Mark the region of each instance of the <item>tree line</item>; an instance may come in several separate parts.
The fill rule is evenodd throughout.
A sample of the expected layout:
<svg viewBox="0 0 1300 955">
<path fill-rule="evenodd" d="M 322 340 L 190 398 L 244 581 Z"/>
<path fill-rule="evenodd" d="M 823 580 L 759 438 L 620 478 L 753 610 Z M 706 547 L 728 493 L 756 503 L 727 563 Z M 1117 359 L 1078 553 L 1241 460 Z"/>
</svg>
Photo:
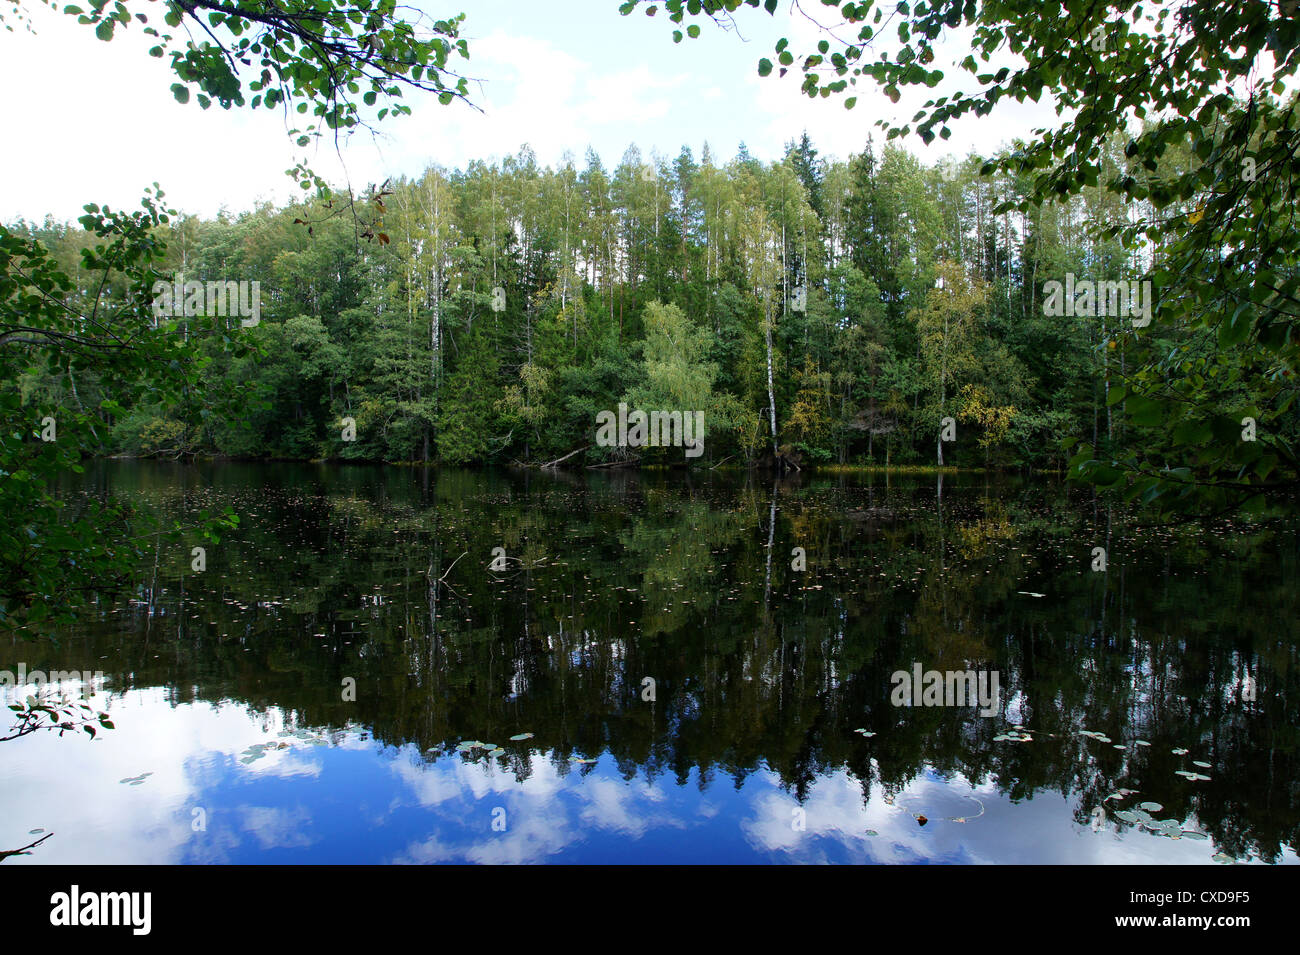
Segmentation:
<svg viewBox="0 0 1300 955">
<path fill-rule="evenodd" d="M 182 282 L 259 282 L 262 304 L 257 327 L 243 330 L 235 315 L 170 316 L 176 336 L 201 355 L 193 400 L 141 397 L 119 408 L 112 386 L 67 356 L 21 375 L 28 407 L 55 415 L 63 405 L 90 410 L 91 445 L 105 454 L 356 459 L 448 463 L 545 463 L 579 450 L 566 463 L 688 463 L 679 448 L 601 448 L 593 439 L 598 413 L 618 407 L 705 412 L 705 453 L 691 464 L 929 464 L 1063 468 L 1063 440 L 1079 436 L 1106 451 L 1131 440 L 1114 396 L 1131 369 L 1179 329 L 1141 329 L 1103 302 L 1091 314 L 1047 314 L 1044 286 L 1071 276 L 1080 282 L 1133 281 L 1150 261 L 1098 234 L 1125 214 L 1119 198 L 1097 190 L 1017 214 L 994 208 L 1028 193 L 1030 185 L 1004 173 L 981 176 L 982 157 L 928 166 L 901 146 L 867 144 L 846 160 L 823 158 L 806 133 L 776 162 L 759 162 L 743 145 L 730 161 L 685 147 L 671 162 L 630 148 L 611 170 L 595 152 L 542 167 L 527 145 L 505 159 L 390 181 L 364 201 L 310 201 L 213 218 L 177 217 L 156 226 L 167 252 L 156 268 Z M 14 225 L 13 232 L 44 244 L 76 283 L 101 280 L 77 260 L 92 238 L 66 224 Z M 252 347 L 237 355 L 227 348 L 233 335 Z M 1243 409 L 1255 398 L 1245 385 L 1237 396 Z M 204 394 L 225 393 L 220 413 Z"/>
</svg>

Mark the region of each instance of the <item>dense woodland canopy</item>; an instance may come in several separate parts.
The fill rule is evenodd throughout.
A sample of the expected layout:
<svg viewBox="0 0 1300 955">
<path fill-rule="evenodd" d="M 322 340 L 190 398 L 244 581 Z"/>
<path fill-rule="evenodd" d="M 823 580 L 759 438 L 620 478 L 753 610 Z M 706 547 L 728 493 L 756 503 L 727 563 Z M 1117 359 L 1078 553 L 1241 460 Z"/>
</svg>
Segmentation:
<svg viewBox="0 0 1300 955">
<path fill-rule="evenodd" d="M 201 379 L 235 397 L 219 415 L 202 402 L 135 400 L 128 408 L 98 410 L 88 422 L 105 453 L 341 458 L 456 463 L 545 462 L 594 443 L 595 415 L 624 401 L 631 407 L 705 411 L 706 453 L 692 462 L 678 448 L 590 449 L 567 465 L 633 455 L 643 463 L 763 462 L 778 452 L 796 462 L 1063 467 L 1063 439 L 1083 436 L 1104 450 L 1132 439 L 1109 397 L 1134 364 L 1176 330 L 1137 329 L 1127 317 L 1045 315 L 1043 286 L 1054 279 L 1135 280 L 1145 264 L 1119 245 L 1095 239 L 1096 227 L 1124 214 L 1116 197 L 1097 191 L 1027 214 L 991 211 L 1025 187 L 1010 176 L 979 176 L 980 158 L 928 168 L 903 147 L 868 143 L 846 161 L 824 158 L 804 134 L 777 163 L 686 148 L 670 162 L 629 149 L 612 169 L 593 153 L 546 168 L 525 145 L 516 155 L 454 171 L 432 164 L 419 179 L 393 181 L 368 208 L 338 210 L 318 202 L 159 225 L 168 257 L 155 268 L 186 281 L 260 281 L 261 324 L 241 332 L 239 316 L 180 318 L 175 333 L 207 358 Z M 25 374 L 21 384 L 33 409 L 97 408 L 113 389 L 69 360 Z M 74 280 L 99 278 L 78 268 L 85 232 L 49 221 L 20 229 L 48 246 Z M 257 348 L 240 358 L 223 351 L 231 335 L 244 335 Z M 947 415 L 957 422 L 955 443 L 939 443 L 940 422 Z M 345 442 L 340 421 L 356 420 L 356 439 Z M 1236 398 L 1242 410 L 1257 399 L 1244 387 Z"/>
</svg>

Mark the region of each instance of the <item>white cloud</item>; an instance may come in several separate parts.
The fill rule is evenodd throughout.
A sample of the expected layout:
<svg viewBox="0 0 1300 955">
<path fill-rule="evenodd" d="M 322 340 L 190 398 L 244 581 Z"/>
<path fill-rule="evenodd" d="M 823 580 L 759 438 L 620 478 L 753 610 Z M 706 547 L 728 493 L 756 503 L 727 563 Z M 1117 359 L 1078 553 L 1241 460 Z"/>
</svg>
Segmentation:
<svg viewBox="0 0 1300 955">
<path fill-rule="evenodd" d="M 927 98 L 974 84 L 964 72 L 933 91 L 908 89 L 897 107 L 865 80 L 853 111 L 843 109 L 843 95 L 813 100 L 800 93 L 798 69 L 783 79 L 757 77 L 754 65 L 783 33 L 800 52 L 813 49 L 820 33 L 802 17 L 745 20 L 746 39 L 708 28 L 701 39 L 674 45 L 660 23 L 604 17 L 594 4 L 579 30 L 556 30 L 544 10 L 503 5 L 475 13 L 470 26 L 486 32 L 469 37 L 472 58 L 463 68 L 475 80 L 470 93 L 481 112 L 459 102 L 443 107 L 431 97 L 414 98 L 412 115 L 383 122 L 378 136 L 361 133 L 344 140 L 342 164 L 331 141 L 313 149 L 305 156 L 325 178 L 362 187 L 394 175 L 418 175 L 428 164 L 462 168 L 471 159 L 501 159 L 529 143 L 543 164 L 556 165 L 567 151 L 580 161 L 591 144 L 609 167 L 635 142 L 645 155 L 675 156 L 684 144 L 697 150 L 706 139 L 724 161 L 742 138 L 758 158 L 779 159 L 786 143 L 806 128 L 822 155 L 844 158 L 861 149 L 879 116 L 905 122 Z M 8 98 L 6 129 L 23 148 L 0 151 L 0 222 L 20 216 L 75 218 L 88 201 L 135 208 L 144 187 L 157 178 L 175 208 L 205 215 L 251 208 L 259 199 L 282 201 L 301 193 L 283 172 L 304 157 L 287 136 L 281 113 L 181 106 L 171 98 L 169 61 L 147 56 L 147 40 L 137 28 L 106 43 L 62 13 L 35 4 L 31 13 L 39 35 L 0 33 L 0 85 L 21 90 L 40 77 L 41 94 Z M 930 164 L 944 155 L 988 150 L 1057 120 L 1050 104 L 1004 102 L 989 116 L 959 120 L 950 140 L 925 147 L 913 136 L 904 143 Z M 968 37 L 956 32 L 937 48 L 939 64 L 948 64 L 963 54 Z M 77 70 L 51 70 L 51 59 L 79 64 Z"/>
</svg>

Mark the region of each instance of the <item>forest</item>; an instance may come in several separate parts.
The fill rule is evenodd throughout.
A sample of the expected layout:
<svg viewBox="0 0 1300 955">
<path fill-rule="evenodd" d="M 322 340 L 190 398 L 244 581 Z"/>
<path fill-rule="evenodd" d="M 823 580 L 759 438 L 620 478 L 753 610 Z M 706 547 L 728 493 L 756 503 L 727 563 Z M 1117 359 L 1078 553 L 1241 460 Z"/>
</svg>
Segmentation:
<svg viewBox="0 0 1300 955">
<path fill-rule="evenodd" d="M 985 156 L 927 166 L 901 145 L 868 142 L 848 159 L 824 158 L 806 134 L 791 140 L 781 163 L 754 160 L 743 143 L 731 159 L 685 146 L 671 162 L 630 147 L 613 168 L 588 149 L 584 160 L 541 167 L 527 145 L 507 158 L 448 171 L 431 155 L 423 176 L 387 182 L 354 203 L 326 200 L 204 219 L 184 215 L 158 227 L 167 255 L 157 270 L 179 282 L 258 282 L 261 320 L 245 332 L 234 315 L 179 315 L 172 331 L 197 351 L 198 386 L 181 402 L 140 399 L 122 407 L 100 405 L 119 396 L 69 356 L 22 376 L 24 400 L 31 407 L 95 409 L 89 422 L 98 453 L 174 457 L 198 455 L 403 462 L 657 465 L 932 465 L 1063 470 L 1067 438 L 1083 438 L 1104 452 L 1152 437 L 1129 435 L 1120 387 L 1134 367 L 1187 332 L 1161 323 L 1147 329 L 1105 307 L 1065 314 L 1048 299 L 1061 282 L 1127 282 L 1148 271 L 1151 260 L 1100 233 L 1129 214 L 1121 198 L 1099 188 L 1024 212 L 996 211 L 998 204 L 1027 197 L 1031 185 L 1007 174 L 980 175 Z M 622 402 L 633 408 L 702 411 L 707 433 L 703 456 L 684 456 L 679 449 L 600 447 L 593 439 L 597 414 Z M 44 244 L 76 283 L 99 281 L 78 262 L 95 237 L 72 225 L 48 221 L 11 228 Z M 1109 175 L 1127 171 L 1119 145 L 1106 151 Z M 1245 385 L 1235 395 L 1242 410 L 1264 399 Z M 240 356 L 226 347 L 236 334 L 250 347 Z M 1170 166 L 1189 161 L 1186 149 L 1165 154 Z M 225 395 L 220 414 L 201 393 Z"/>
</svg>

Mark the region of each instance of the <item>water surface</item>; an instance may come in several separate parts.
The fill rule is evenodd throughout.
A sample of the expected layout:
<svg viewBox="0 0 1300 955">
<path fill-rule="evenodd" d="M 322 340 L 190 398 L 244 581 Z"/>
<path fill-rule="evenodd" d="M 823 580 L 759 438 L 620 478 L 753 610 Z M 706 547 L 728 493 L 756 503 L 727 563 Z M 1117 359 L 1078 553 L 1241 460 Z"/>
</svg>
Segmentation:
<svg viewBox="0 0 1300 955">
<path fill-rule="evenodd" d="M 45 733 L 0 744 L 0 850 L 53 836 L 9 863 L 651 862 L 1294 863 L 1300 814 L 1297 528 L 1293 513 L 1156 528 L 1047 480 L 800 476 L 778 483 L 755 475 L 492 472 L 273 464 L 108 462 L 88 472 L 83 493 L 113 492 L 179 519 L 231 503 L 243 522 L 206 551 L 206 570 L 191 571 L 191 540 L 148 547 L 133 591 L 92 607 L 75 626 L 0 645 L 0 669 L 98 670 L 115 727 L 94 739 Z M 892 673 L 922 669 L 998 673 L 998 713 L 984 718 L 975 706 L 894 706 Z M 1106 548 L 1106 569 L 1094 570 L 1094 547 Z"/>
</svg>

